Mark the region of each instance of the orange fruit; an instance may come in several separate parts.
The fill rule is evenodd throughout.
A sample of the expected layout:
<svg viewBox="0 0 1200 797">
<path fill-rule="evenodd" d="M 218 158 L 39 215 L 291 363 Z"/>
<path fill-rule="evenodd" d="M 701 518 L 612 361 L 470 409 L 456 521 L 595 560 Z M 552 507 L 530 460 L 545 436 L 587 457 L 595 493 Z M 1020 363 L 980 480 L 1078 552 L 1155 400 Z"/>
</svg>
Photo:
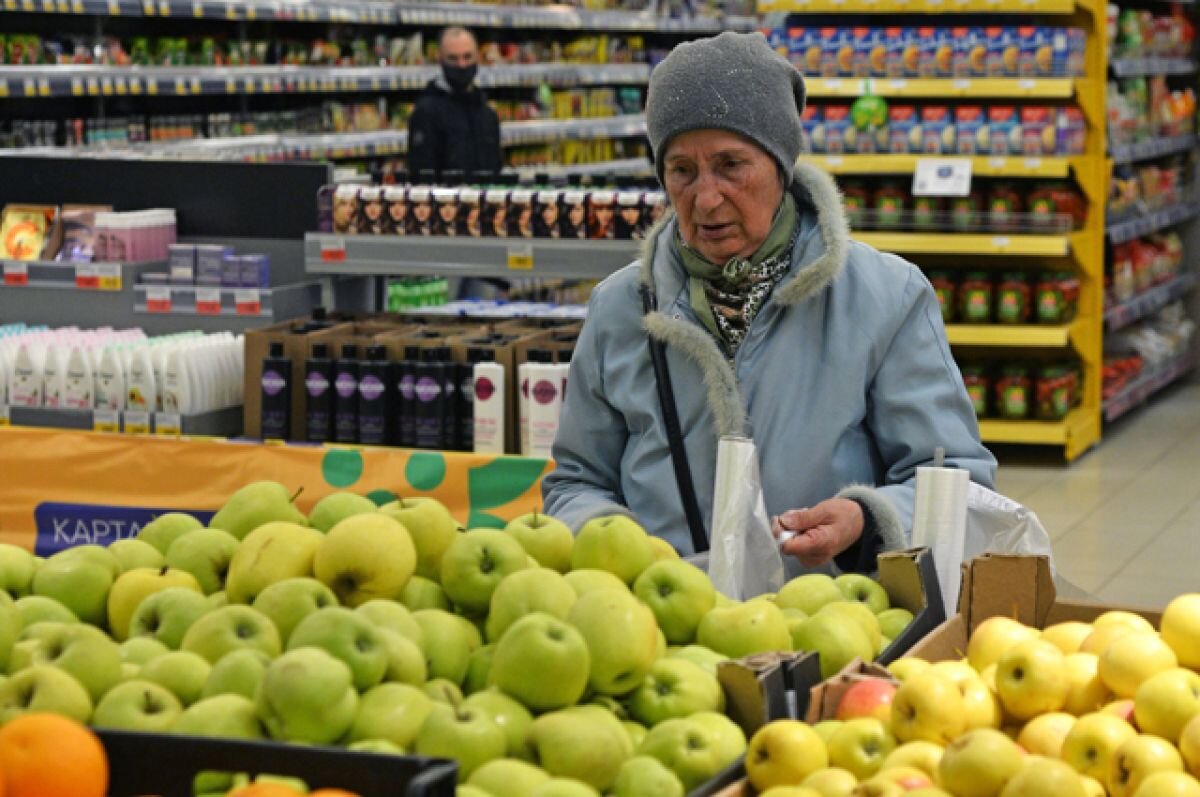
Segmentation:
<svg viewBox="0 0 1200 797">
<path fill-rule="evenodd" d="M 0 793 L 7 797 L 106 797 L 109 772 L 106 753 L 99 739 L 91 730 L 71 719 L 49 713 L 30 713 L 12 720 L 0 729 Z"/>
<path fill-rule="evenodd" d="M 302 793 L 288 786 L 274 783 L 252 783 L 229 793 L 226 797 L 303 797 Z"/>
</svg>

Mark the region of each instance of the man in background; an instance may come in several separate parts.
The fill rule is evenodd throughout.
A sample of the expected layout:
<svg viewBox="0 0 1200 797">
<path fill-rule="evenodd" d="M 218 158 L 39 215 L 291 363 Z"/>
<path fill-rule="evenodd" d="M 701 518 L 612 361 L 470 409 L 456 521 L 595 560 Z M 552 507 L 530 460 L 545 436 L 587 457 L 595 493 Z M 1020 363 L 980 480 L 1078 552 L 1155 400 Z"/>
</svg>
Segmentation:
<svg viewBox="0 0 1200 797">
<path fill-rule="evenodd" d="M 487 103 L 486 95 L 475 83 L 478 68 L 479 48 L 474 35 L 463 27 L 448 27 L 441 35 L 439 49 L 442 74 L 430 82 L 419 97 L 409 121 L 408 166 L 411 179 L 420 182 L 431 172 L 444 178 L 447 172 L 458 172 L 468 180 L 473 173 L 498 173 L 503 167 L 498 116 Z"/>
</svg>

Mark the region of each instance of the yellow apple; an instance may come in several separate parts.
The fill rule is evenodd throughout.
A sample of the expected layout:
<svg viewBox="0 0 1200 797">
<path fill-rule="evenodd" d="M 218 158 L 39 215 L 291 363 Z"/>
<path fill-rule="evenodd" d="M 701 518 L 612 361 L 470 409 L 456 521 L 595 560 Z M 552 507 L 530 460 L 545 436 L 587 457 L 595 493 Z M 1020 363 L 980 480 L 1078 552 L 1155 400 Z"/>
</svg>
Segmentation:
<svg viewBox="0 0 1200 797">
<path fill-rule="evenodd" d="M 901 787 L 906 792 L 918 788 L 925 788 L 935 785 L 935 778 L 923 770 L 914 767 L 902 766 L 882 769 L 871 779 L 881 783 L 888 782 L 893 783 Z"/>
<path fill-rule="evenodd" d="M 1200 717 L 1194 717 L 1183 729 L 1179 742 L 1179 748 L 1188 771 L 1194 776 L 1200 779 Z"/>
<path fill-rule="evenodd" d="M 1120 637 L 1112 642 L 1100 656 L 1099 675 L 1107 687 L 1117 696 L 1123 698 L 1133 698 L 1139 686 L 1153 675 L 1178 667 L 1178 661 L 1173 651 L 1157 633 L 1137 631 Z"/>
<path fill-rule="evenodd" d="M 1039 632 L 1012 619 L 1004 617 L 993 617 L 986 620 L 978 626 L 968 642 L 967 658 L 970 666 L 981 673 L 987 666 L 998 661 L 1003 653 L 1017 644 L 1038 637 Z"/>
<path fill-rule="evenodd" d="M 1063 710 L 1072 715 L 1079 716 L 1097 711 L 1113 700 L 1114 696 L 1099 674 L 1099 657 L 1092 653 L 1077 652 L 1066 655 L 1066 659 L 1069 687 Z"/>
<path fill-rule="evenodd" d="M 1097 617 L 1092 623 L 1095 628 L 1100 628 L 1111 625 L 1123 625 L 1135 631 L 1154 632 L 1154 627 L 1149 621 L 1139 615 L 1127 611 L 1113 610 L 1104 613 Z"/>
<path fill-rule="evenodd" d="M 931 670 L 914 676 L 900 685 L 893 699 L 891 729 L 896 738 L 903 743 L 921 740 L 947 745 L 966 730 L 965 708 L 961 692 L 953 682 Z"/>
<path fill-rule="evenodd" d="M 967 729 L 988 728 L 996 729 L 1000 727 L 1002 718 L 1002 710 L 997 696 L 980 677 L 973 677 L 958 684 L 964 703 L 964 717 Z"/>
<path fill-rule="evenodd" d="M 979 674 L 979 678 L 994 692 L 996 691 L 996 677 L 997 664 L 993 663 L 987 667 Z"/>
<path fill-rule="evenodd" d="M 969 679 L 975 679 L 979 677 L 979 673 L 964 661 L 947 660 L 934 663 L 931 667 L 931 671 L 947 679 L 957 685 Z"/>
<path fill-rule="evenodd" d="M 811 789 L 798 786 L 777 786 L 760 793 L 759 797 L 822 797 L 820 794 Z M 650 537 L 651 540 L 659 538 Z"/>
<path fill-rule="evenodd" d="M 1083 642 L 1093 632 L 1093 626 L 1084 622 L 1070 621 L 1056 624 L 1049 626 L 1042 631 L 1042 639 L 1055 645 L 1065 654 L 1071 654 L 1079 651 Z"/>
<path fill-rule="evenodd" d="M 926 741 L 913 741 L 901 745 L 891 752 L 882 764 L 881 772 L 897 767 L 903 767 L 919 769 L 936 779 L 937 770 L 944 753 L 944 748 L 937 744 Z"/>
<path fill-rule="evenodd" d="M 1071 767 L 1060 761 L 1048 757 L 1030 756 L 1024 761 L 1020 770 L 1007 782 L 999 793 L 1000 797 L 1087 797 L 1080 777 Z"/>
<path fill-rule="evenodd" d="M 840 768 L 830 767 L 810 774 L 801 785 L 814 791 L 822 797 L 850 797 L 858 783 L 857 778 L 850 772 Z"/>
<path fill-rule="evenodd" d="M 1134 723 L 1135 701 L 1132 699 L 1119 699 L 1106 704 L 1100 711 L 1120 718 L 1132 725 Z"/>
<path fill-rule="evenodd" d="M 1061 712 L 1053 712 L 1038 716 L 1028 722 L 1021 730 L 1016 740 L 1028 753 L 1054 758 L 1061 758 L 1064 741 L 1078 719 L 1073 715 Z"/>
<path fill-rule="evenodd" d="M 843 723 L 839 720 L 825 720 L 812 725 L 813 729 L 826 745 L 832 735 Z"/>
<path fill-rule="evenodd" d="M 1032 639 L 1009 648 L 997 661 L 996 682 L 998 695 L 1005 711 L 1014 719 L 1027 720 L 1039 714 L 1061 710 L 1065 702 L 1069 685 L 1065 657 L 1057 647 L 1040 639 Z"/>
<path fill-rule="evenodd" d="M 829 764 L 849 771 L 862 781 L 878 773 L 884 760 L 896 746 L 896 741 L 885 725 L 875 718 L 859 718 L 844 722 L 827 743 Z"/>
<path fill-rule="evenodd" d="M 1124 623 L 1112 623 L 1105 626 L 1095 628 L 1091 634 L 1084 640 L 1080 647 L 1081 652 L 1093 653 L 1098 656 L 1102 655 L 1112 642 L 1121 637 L 1137 631 Z"/>
<path fill-rule="evenodd" d="M 1164 611 L 1161 623 L 1161 636 L 1177 655 L 1181 665 L 1193 669 L 1200 669 L 1200 593 L 1191 593 L 1178 596 L 1170 602 Z"/>
<path fill-rule="evenodd" d="M 748 777 L 755 788 L 761 791 L 777 786 L 798 785 L 809 775 L 828 766 L 829 760 L 825 744 L 810 726 L 802 722 L 791 720 L 777 720 L 762 727 L 753 736 L 746 751 L 745 765 Z"/>
<path fill-rule="evenodd" d="M 1112 714 L 1098 712 L 1081 716 L 1068 733 L 1063 742 L 1061 758 L 1078 772 L 1106 782 L 1110 760 L 1114 753 L 1124 742 L 1138 735 L 1130 724 Z"/>
<path fill-rule="evenodd" d="M 1135 717 L 1138 727 L 1142 732 L 1159 736 L 1173 743 L 1178 743 L 1185 727 L 1193 717 L 1200 715 L 1200 675 L 1189 669 L 1176 668 L 1161 672 L 1147 679 L 1139 688 L 1135 696 Z"/>
<path fill-rule="evenodd" d="M 903 657 L 892 662 L 891 664 L 887 665 L 887 669 L 898 681 L 903 682 L 914 675 L 929 669 L 932 665 L 928 661 L 921 659 L 909 657 Z"/>
<path fill-rule="evenodd" d="M 947 746 L 938 771 L 938 785 L 958 797 L 995 797 L 1009 780 L 1022 769 L 1024 756 L 1016 743 L 1000 731 L 992 729 L 977 729 L 967 733 Z"/>
<path fill-rule="evenodd" d="M 1163 771 L 1183 772 L 1183 762 L 1179 753 L 1172 744 L 1156 736 L 1142 734 L 1126 741 L 1116 750 L 1109 763 L 1106 785 L 1111 797 L 1133 797 L 1144 779 L 1153 773 Z"/>
<path fill-rule="evenodd" d="M 1108 797 L 1106 789 L 1100 781 L 1093 777 L 1085 775 L 1080 775 L 1080 780 L 1083 786 L 1086 797 Z"/>
<path fill-rule="evenodd" d="M 1143 780 L 1133 797 L 1200 797 L 1200 781 L 1185 773 L 1179 772 L 1162 771 L 1151 774 Z"/>
</svg>

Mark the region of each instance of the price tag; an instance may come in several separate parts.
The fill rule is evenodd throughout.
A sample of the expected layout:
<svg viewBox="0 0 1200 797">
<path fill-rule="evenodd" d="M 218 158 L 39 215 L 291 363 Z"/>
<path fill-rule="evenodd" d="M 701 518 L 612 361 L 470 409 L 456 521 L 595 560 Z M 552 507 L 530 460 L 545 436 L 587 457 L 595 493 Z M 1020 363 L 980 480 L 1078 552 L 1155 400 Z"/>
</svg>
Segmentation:
<svg viewBox="0 0 1200 797">
<path fill-rule="evenodd" d="M 171 17 L 171 10 L 169 2 L 166 0 L 160 0 L 158 8 L 158 12 L 161 17 Z"/>
<path fill-rule="evenodd" d="M 155 16 L 156 10 L 153 0 L 144 0 L 143 5 L 143 14 L 146 16 Z"/>
<path fill-rule="evenodd" d="M 28 285 L 28 267 L 26 263 L 22 262 L 5 262 L 3 269 L 3 284 L 6 286 L 24 286 Z"/>
<path fill-rule="evenodd" d="M 98 289 L 106 291 L 120 291 L 122 288 L 122 277 L 120 264 L 112 263 L 97 264 L 98 284 Z"/>
<path fill-rule="evenodd" d="M 345 240 L 342 238 L 336 238 L 322 241 L 320 245 L 320 254 L 322 262 L 345 262 L 346 258 L 346 253 Z"/>
<path fill-rule="evenodd" d="M 1023 91 L 1030 91 L 1034 89 L 1037 83 L 1034 79 L 1023 79 L 1018 82 L 1019 89 Z"/>
<path fill-rule="evenodd" d="M 232 95 L 237 93 L 237 86 L 235 78 L 227 78 L 225 84 L 226 94 Z"/>
<path fill-rule="evenodd" d="M 97 264 L 80 264 L 76 266 L 75 282 L 76 288 L 86 290 L 97 290 L 99 287 L 99 272 Z"/>
<path fill-rule="evenodd" d="M 179 414 L 159 413 L 154 414 L 154 434 L 162 436 L 172 436 L 176 437 L 180 436 L 182 431 L 181 424 L 181 418 Z"/>
<path fill-rule="evenodd" d="M 1043 164 L 1042 158 L 1026 158 L 1024 161 L 1025 168 L 1031 170 L 1036 170 L 1041 168 Z"/>
<path fill-rule="evenodd" d="M 249 21 L 254 21 L 257 17 L 257 9 L 252 5 L 248 5 L 245 11 L 245 19 Z"/>
<path fill-rule="evenodd" d="M 202 19 L 205 15 L 203 3 L 198 0 L 193 3 L 193 16 L 198 19 Z"/>
<path fill-rule="evenodd" d="M 528 271 L 532 270 L 534 265 L 533 250 L 531 245 L 521 245 L 519 246 L 510 246 L 507 251 L 507 267 L 511 270 L 517 270 Z"/>
<path fill-rule="evenodd" d="M 78 15 L 82 15 L 84 12 L 84 6 L 82 0 L 71 0 L 70 6 L 71 8 L 71 13 Z"/>
<path fill-rule="evenodd" d="M 151 428 L 150 421 L 150 413 L 142 411 L 126 411 L 124 414 L 124 432 L 127 434 L 149 434 Z"/>
<path fill-rule="evenodd" d="M 146 289 L 146 303 L 147 311 L 153 313 L 170 313 L 172 310 L 172 293 L 170 287 L 160 286 L 153 286 Z"/>
<path fill-rule="evenodd" d="M 93 430 L 99 432 L 115 433 L 120 431 L 120 413 L 115 410 L 93 410 Z"/>
<path fill-rule="evenodd" d="M 913 180 L 912 192 L 914 196 L 945 196 L 964 197 L 970 194 L 972 171 L 972 160 L 965 158 L 920 158 L 917 162 Z"/>
<path fill-rule="evenodd" d="M 105 77 L 101 79 L 101 93 L 105 96 L 111 96 L 113 93 L 113 80 L 109 77 Z"/>
<path fill-rule="evenodd" d="M 95 96 L 99 94 L 100 90 L 100 86 L 99 81 L 95 78 L 88 78 L 86 84 L 86 88 L 88 96 Z"/>
<path fill-rule="evenodd" d="M 261 314 L 261 304 L 260 291 L 257 289 L 239 289 L 235 291 L 235 310 L 237 315 L 250 316 L 256 316 Z"/>
<path fill-rule="evenodd" d="M 142 83 L 140 78 L 134 78 L 130 80 L 129 87 L 130 93 L 133 95 L 140 95 L 142 92 Z"/>
<path fill-rule="evenodd" d="M 110 16 L 116 16 L 120 15 L 121 11 L 120 6 L 118 0 L 108 0 L 108 11 Z"/>
<path fill-rule="evenodd" d="M 197 288 L 195 292 L 196 296 L 196 313 L 202 315 L 219 315 L 221 312 L 221 292 L 219 288 Z"/>
<path fill-rule="evenodd" d="M 198 77 L 193 77 L 190 81 L 190 87 L 192 94 L 197 95 L 202 94 L 203 91 L 201 79 Z"/>
<path fill-rule="evenodd" d="M 988 159 L 988 167 L 994 170 L 1001 170 L 1007 167 L 1008 160 L 1004 157 L 992 157 Z"/>
<path fill-rule="evenodd" d="M 35 97 L 37 92 L 36 81 L 33 79 L 25 79 L 23 83 L 24 93 L 26 97 Z"/>
<path fill-rule="evenodd" d="M 995 236 L 992 240 L 993 246 L 998 250 L 1003 250 L 1008 248 L 1011 242 L 1009 237 L 1005 236 Z"/>
<path fill-rule="evenodd" d="M 11 426 L 11 420 L 10 411 L 8 405 L 0 404 L 0 427 Z"/>
<path fill-rule="evenodd" d="M 146 93 L 149 95 L 158 95 L 158 84 L 156 79 L 148 78 L 146 82 Z"/>
<path fill-rule="evenodd" d="M 177 77 L 175 80 L 175 91 L 176 95 L 186 95 L 188 92 L 186 81 L 183 77 Z"/>
<path fill-rule="evenodd" d="M 955 91 L 961 91 L 965 92 L 970 90 L 973 82 L 969 79 L 956 79 L 952 82 L 952 86 Z"/>
<path fill-rule="evenodd" d="M 4 98 L 9 96 L 9 88 L 7 80 L 0 80 L 0 98 Z"/>
</svg>

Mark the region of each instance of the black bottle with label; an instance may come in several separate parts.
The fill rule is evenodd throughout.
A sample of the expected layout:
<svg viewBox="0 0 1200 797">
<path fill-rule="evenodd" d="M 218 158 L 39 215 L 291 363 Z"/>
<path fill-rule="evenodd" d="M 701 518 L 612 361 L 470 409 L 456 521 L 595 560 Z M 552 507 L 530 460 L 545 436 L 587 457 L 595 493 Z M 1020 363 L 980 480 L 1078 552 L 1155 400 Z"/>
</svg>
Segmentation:
<svg viewBox="0 0 1200 797">
<path fill-rule="evenodd" d="M 395 365 L 395 378 L 397 390 L 395 404 L 397 420 L 396 440 L 400 446 L 411 447 L 416 446 L 415 416 L 417 400 L 415 391 L 416 379 L 416 369 L 420 361 L 421 351 L 418 346 L 407 346 L 405 350 L 404 359 Z"/>
<path fill-rule="evenodd" d="M 366 348 L 366 359 L 359 363 L 358 396 L 358 438 L 360 443 L 371 445 L 386 445 L 390 440 L 390 427 L 393 415 L 391 366 L 387 361 L 387 350 L 385 346 L 375 345 Z"/>
<path fill-rule="evenodd" d="M 350 443 L 357 442 L 358 428 L 358 383 L 359 363 L 357 357 L 357 347 L 351 344 L 347 344 L 342 347 L 340 358 L 336 361 L 334 371 L 335 375 L 333 400 L 334 412 L 334 441 Z"/>
<path fill-rule="evenodd" d="M 445 445 L 447 422 L 447 403 L 445 393 L 446 367 L 449 356 L 449 351 L 441 346 L 424 350 L 420 361 L 414 369 L 415 380 L 414 384 L 415 402 L 414 410 L 415 446 L 419 448 L 440 449 Z"/>
<path fill-rule="evenodd" d="M 305 416 L 306 440 L 310 442 L 326 442 L 332 440 L 333 420 L 334 369 L 334 361 L 330 359 L 327 344 L 313 344 L 311 356 L 306 362 L 305 369 L 306 406 Z"/>
<path fill-rule="evenodd" d="M 288 439 L 290 431 L 291 389 L 292 364 L 290 359 L 284 356 L 284 347 L 282 342 L 271 342 L 269 348 L 269 353 L 262 363 L 261 392 L 261 433 L 263 439 Z"/>
</svg>

